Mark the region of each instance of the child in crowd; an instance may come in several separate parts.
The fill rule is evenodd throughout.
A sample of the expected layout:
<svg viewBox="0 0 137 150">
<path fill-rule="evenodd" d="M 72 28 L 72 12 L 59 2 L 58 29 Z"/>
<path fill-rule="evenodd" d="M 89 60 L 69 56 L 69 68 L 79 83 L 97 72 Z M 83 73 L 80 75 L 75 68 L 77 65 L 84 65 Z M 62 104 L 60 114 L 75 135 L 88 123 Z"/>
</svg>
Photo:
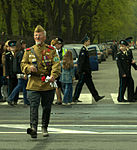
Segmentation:
<svg viewBox="0 0 137 150">
<path fill-rule="evenodd" d="M 70 105 L 72 101 L 72 97 L 73 89 L 72 85 L 74 77 L 74 73 L 73 60 L 72 53 L 69 49 L 64 56 L 62 61 L 61 63 L 62 71 L 61 75 L 60 80 L 62 84 L 62 88 L 64 92 L 63 102 L 62 105 Z"/>
</svg>

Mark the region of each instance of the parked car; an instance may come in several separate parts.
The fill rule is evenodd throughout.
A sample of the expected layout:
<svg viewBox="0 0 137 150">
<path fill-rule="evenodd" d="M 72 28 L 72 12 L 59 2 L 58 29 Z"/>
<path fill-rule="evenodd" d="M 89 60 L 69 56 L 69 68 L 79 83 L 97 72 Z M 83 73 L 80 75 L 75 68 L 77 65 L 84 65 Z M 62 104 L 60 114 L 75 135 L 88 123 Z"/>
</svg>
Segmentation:
<svg viewBox="0 0 137 150">
<path fill-rule="evenodd" d="M 102 44 L 98 44 L 99 47 L 101 52 L 102 52 L 102 56 L 101 59 L 102 61 L 106 61 L 107 56 L 106 51 L 106 50 Z"/>
<path fill-rule="evenodd" d="M 98 60 L 97 52 L 95 47 L 89 47 L 91 46 L 88 47 L 89 59 L 90 63 L 91 71 L 97 71 L 99 69 Z"/>
<path fill-rule="evenodd" d="M 97 71 L 98 69 L 98 54 L 97 56 L 98 52 L 97 53 L 96 48 L 88 47 L 90 65 L 91 67 L 91 71 Z M 70 49 L 71 46 L 71 49 L 75 49 L 75 52 L 76 50 L 78 57 L 80 52 L 80 51 L 83 45 L 84 44 L 68 44 L 64 45 L 64 48 Z"/>
<path fill-rule="evenodd" d="M 110 54 L 111 56 L 112 52 L 112 48 L 113 42 L 107 42 L 106 48 L 107 46 L 108 54 Z"/>
<path fill-rule="evenodd" d="M 89 47 L 95 49 L 97 53 L 98 64 L 99 63 L 101 63 L 103 56 L 103 54 L 100 49 L 98 45 L 96 44 L 92 45 L 90 45 L 89 44 L 88 49 Z"/>
<path fill-rule="evenodd" d="M 65 43 L 64 48 L 70 49 L 69 48 L 73 49 L 71 48 L 75 49 L 75 50 L 77 53 L 79 55 L 81 48 L 83 45 L 84 44 L 66 44 Z"/>
<path fill-rule="evenodd" d="M 104 50 L 105 48 L 106 54 L 106 58 L 108 58 L 109 52 L 107 48 L 107 44 L 105 43 L 101 43 L 103 47 Z"/>
</svg>

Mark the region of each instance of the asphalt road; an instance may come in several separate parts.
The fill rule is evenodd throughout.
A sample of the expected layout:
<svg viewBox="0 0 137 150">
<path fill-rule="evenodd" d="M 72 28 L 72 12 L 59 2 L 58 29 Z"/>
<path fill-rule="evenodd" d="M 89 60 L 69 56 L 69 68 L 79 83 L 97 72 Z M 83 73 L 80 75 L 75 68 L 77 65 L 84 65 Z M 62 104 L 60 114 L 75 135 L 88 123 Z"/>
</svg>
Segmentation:
<svg viewBox="0 0 137 150">
<path fill-rule="evenodd" d="M 110 56 L 106 62 L 102 62 L 99 67 L 99 71 L 94 72 L 92 73 L 94 82 L 96 87 L 101 95 L 105 95 L 105 98 L 97 103 L 94 100 L 90 94 L 86 86 L 84 85 L 80 99 L 83 102 L 74 105 L 68 106 L 63 106 L 53 105 L 52 108 L 51 119 L 49 127 L 49 132 L 50 136 L 46 138 L 42 137 L 41 130 L 41 106 L 39 112 L 39 122 L 38 139 L 31 139 L 29 135 L 26 134 L 26 130 L 29 126 L 29 107 L 24 107 L 21 100 L 19 104 L 15 107 L 10 107 L 5 103 L 0 103 L 0 150 L 136 150 L 137 144 L 137 103 L 118 103 L 116 99 L 118 90 L 118 73 L 115 60 L 113 62 Z M 137 82 L 136 71 L 132 70 L 133 77 L 135 82 L 135 87 Z M 137 60 L 137 51 L 134 51 L 135 60 Z M 76 84 L 74 83 L 74 89 Z"/>
</svg>

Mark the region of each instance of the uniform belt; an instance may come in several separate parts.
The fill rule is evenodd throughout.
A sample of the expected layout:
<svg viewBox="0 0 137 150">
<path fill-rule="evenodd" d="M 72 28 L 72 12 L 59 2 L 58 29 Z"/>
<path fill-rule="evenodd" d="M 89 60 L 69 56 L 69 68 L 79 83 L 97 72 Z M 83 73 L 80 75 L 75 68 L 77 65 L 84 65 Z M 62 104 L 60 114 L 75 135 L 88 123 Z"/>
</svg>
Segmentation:
<svg viewBox="0 0 137 150">
<path fill-rule="evenodd" d="M 43 76 L 47 77 L 46 76 L 48 75 L 44 74 L 31 74 L 31 76 L 40 77 L 41 78 Z"/>
</svg>

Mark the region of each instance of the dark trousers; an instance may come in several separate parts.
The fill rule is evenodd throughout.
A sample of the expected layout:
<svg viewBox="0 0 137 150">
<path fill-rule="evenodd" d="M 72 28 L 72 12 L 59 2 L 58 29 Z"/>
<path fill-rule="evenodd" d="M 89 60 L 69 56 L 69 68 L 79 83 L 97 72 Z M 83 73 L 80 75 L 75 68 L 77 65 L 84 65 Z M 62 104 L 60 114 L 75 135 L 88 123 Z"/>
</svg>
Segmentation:
<svg viewBox="0 0 137 150">
<path fill-rule="evenodd" d="M 74 95 L 73 99 L 77 100 L 79 98 L 82 88 L 84 84 L 85 82 L 90 92 L 96 101 L 96 97 L 100 96 L 99 95 L 96 89 L 92 80 L 92 78 L 91 74 L 81 73 L 79 77 L 79 79 L 75 89 Z"/>
<path fill-rule="evenodd" d="M 51 106 L 54 99 L 55 91 L 56 90 L 50 90 L 48 91 L 27 91 L 28 99 L 30 102 L 30 125 L 32 129 L 32 127 L 35 128 L 37 131 L 38 121 L 38 110 L 40 102 L 41 100 L 42 110 L 43 110 L 42 115 L 42 127 L 46 127 L 47 128 L 49 123 L 51 110 Z"/>
<path fill-rule="evenodd" d="M 120 101 L 124 100 L 124 95 L 127 87 L 127 93 L 128 101 L 132 101 L 134 94 L 134 82 L 132 77 L 131 76 L 129 77 L 121 77 L 120 80 L 119 92 L 118 96 L 118 100 Z"/>
<path fill-rule="evenodd" d="M 3 84 L 3 78 L 4 77 L 0 76 L 0 99 L 2 99 L 1 88 Z"/>
<path fill-rule="evenodd" d="M 16 75 L 14 76 L 16 77 L 9 77 L 8 82 L 8 96 L 9 96 L 17 85 L 18 81 Z M 14 98 L 14 102 L 17 102 L 19 97 L 19 91 Z"/>
</svg>

